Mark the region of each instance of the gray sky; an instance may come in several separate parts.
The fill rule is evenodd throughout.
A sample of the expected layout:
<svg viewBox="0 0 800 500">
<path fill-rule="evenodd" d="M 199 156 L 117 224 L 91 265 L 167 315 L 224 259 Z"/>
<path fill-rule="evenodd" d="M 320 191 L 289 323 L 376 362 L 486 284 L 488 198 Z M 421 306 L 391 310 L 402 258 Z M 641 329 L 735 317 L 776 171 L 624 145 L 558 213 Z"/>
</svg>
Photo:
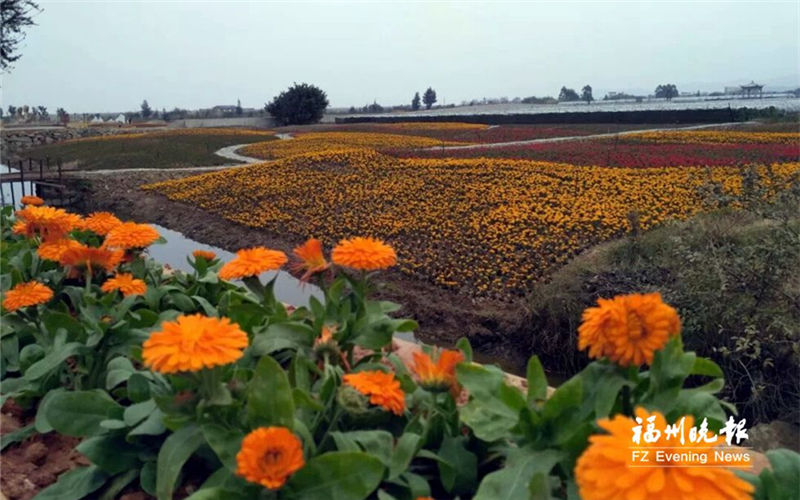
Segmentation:
<svg viewBox="0 0 800 500">
<path fill-rule="evenodd" d="M 144 97 L 156 109 L 209 107 L 218 104 L 234 104 L 239 97 L 244 107 L 259 107 L 293 82 L 314 83 L 326 91 L 332 106 L 405 103 L 428 86 L 436 88 L 440 103 L 483 97 L 555 95 L 563 84 L 577 89 L 591 83 L 598 98 L 607 91 L 627 89 L 650 93 L 658 83 L 675 82 L 681 90 L 714 90 L 726 83 L 744 83 L 754 79 L 770 85 L 800 85 L 800 2 L 514 2 L 271 2 L 131 1 L 73 2 L 40 0 L 44 11 L 36 17 L 38 25 L 29 29 L 20 60 L 2 82 L 2 104 L 46 105 L 53 113 L 59 105 L 72 112 L 136 110 Z"/>
</svg>

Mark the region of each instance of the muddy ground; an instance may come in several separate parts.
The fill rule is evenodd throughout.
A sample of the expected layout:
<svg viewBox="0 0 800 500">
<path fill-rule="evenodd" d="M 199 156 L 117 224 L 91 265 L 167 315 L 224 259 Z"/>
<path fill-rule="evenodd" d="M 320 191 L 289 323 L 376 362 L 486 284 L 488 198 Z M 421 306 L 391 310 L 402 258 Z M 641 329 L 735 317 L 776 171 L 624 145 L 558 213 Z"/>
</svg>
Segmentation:
<svg viewBox="0 0 800 500">
<path fill-rule="evenodd" d="M 497 363 L 512 373 L 523 374 L 528 355 L 525 344 L 520 339 L 526 311 L 521 300 L 503 301 L 465 296 L 404 275 L 397 270 L 381 274 L 379 298 L 401 303 L 405 308 L 397 314 L 417 320 L 421 326 L 416 334 L 422 341 L 450 347 L 461 337 L 468 337 L 480 361 Z M 191 175 L 192 172 L 155 171 L 151 172 L 123 172 L 106 175 L 92 175 L 73 181 L 80 193 L 73 209 L 83 213 L 102 210 L 113 212 L 121 218 L 154 223 L 182 233 L 191 239 L 231 251 L 246 247 L 261 245 L 289 252 L 302 241 L 288 240 L 280 235 L 236 223 L 188 204 L 169 200 L 165 196 L 137 188 L 142 184 Z"/>
</svg>

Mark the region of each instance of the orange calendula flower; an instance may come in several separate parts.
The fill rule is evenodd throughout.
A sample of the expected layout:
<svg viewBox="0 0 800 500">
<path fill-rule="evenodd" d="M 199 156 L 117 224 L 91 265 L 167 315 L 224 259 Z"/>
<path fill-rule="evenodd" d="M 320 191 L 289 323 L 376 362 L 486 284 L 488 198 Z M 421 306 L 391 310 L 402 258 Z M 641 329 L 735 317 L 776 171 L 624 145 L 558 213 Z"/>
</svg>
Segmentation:
<svg viewBox="0 0 800 500">
<path fill-rule="evenodd" d="M 23 205 L 27 205 L 38 206 L 44 205 L 44 201 L 41 197 L 30 195 L 21 197 L 20 201 Z"/>
<path fill-rule="evenodd" d="M 74 214 L 70 214 L 63 209 L 45 206 L 39 206 L 29 205 L 24 208 L 17 211 L 16 216 L 24 222 L 24 226 L 15 227 L 16 234 L 23 234 L 29 237 L 39 236 L 44 240 L 50 241 L 59 239 L 74 228 L 76 220 L 80 220 L 80 217 Z"/>
<path fill-rule="evenodd" d="M 196 258 L 194 259 L 202 258 L 208 261 L 212 261 L 212 260 L 216 259 L 216 255 L 213 251 L 201 250 L 193 250 L 192 255 Z"/>
<path fill-rule="evenodd" d="M 357 237 L 355 238 L 342 240 L 332 251 L 332 259 L 335 264 L 355 269 L 368 271 L 388 268 L 396 264 L 397 257 L 393 248 L 380 240 L 372 238 Z"/>
<path fill-rule="evenodd" d="M 750 499 L 754 489 L 752 485 L 722 466 L 703 464 L 696 458 L 704 451 L 713 462 L 713 449 L 719 442 L 708 443 L 703 440 L 686 448 L 693 453 L 670 453 L 671 462 L 652 462 L 649 467 L 634 467 L 631 451 L 633 447 L 650 450 L 649 456 L 654 457 L 657 450 L 676 446 L 676 439 L 666 440 L 666 422 L 662 414 L 655 412 L 651 414 L 641 408 L 636 408 L 636 414 L 644 426 L 648 426 L 648 417 L 655 416 L 655 427 L 662 432 L 656 442 L 648 443 L 642 439 L 638 445 L 633 440 L 633 428 L 639 424 L 628 416 L 617 415 L 612 419 L 600 419 L 597 424 L 610 434 L 593 434 L 589 439 L 589 446 L 583 453 L 576 463 L 575 474 L 580 496 L 584 500 L 644 499 L 653 500 L 689 500 L 700 499 L 741 500 Z M 695 423 L 692 416 L 685 416 L 684 429 L 691 429 Z M 680 451 L 671 448 L 670 452 Z"/>
<path fill-rule="evenodd" d="M 248 481 L 260 484 L 265 487 L 274 490 L 283 486 L 288 478 L 305 465 L 302 444 L 298 437 L 285 427 L 261 427 L 251 432 L 243 439 L 240 451 L 236 456 L 237 464 L 236 473 Z"/>
<path fill-rule="evenodd" d="M 133 222 L 124 222 L 110 230 L 106 236 L 103 246 L 108 248 L 129 249 L 145 248 L 155 242 L 160 236 L 156 229 L 148 224 L 141 224 Z"/>
<path fill-rule="evenodd" d="M 421 386 L 427 390 L 434 392 L 442 392 L 450 390 L 456 393 L 458 386 L 456 379 L 455 370 L 456 365 L 465 359 L 462 352 L 454 350 L 442 350 L 439 355 L 436 363 L 434 363 L 430 356 L 422 351 L 417 351 L 413 352 L 413 365 L 412 370 L 418 378 Z"/>
<path fill-rule="evenodd" d="M 241 357 L 248 344 L 247 334 L 227 318 L 216 318 L 195 314 L 179 316 L 175 321 L 163 323 L 161 331 L 154 332 L 143 345 L 143 360 L 145 365 L 160 373 L 173 373 L 185 371 L 198 371 L 202 369 L 232 363 Z"/>
<path fill-rule="evenodd" d="M 62 238 L 57 240 L 42 242 L 37 249 L 37 253 L 42 259 L 54 261 L 58 262 L 65 251 L 72 248 L 81 248 L 82 244 L 74 240 L 66 238 Z"/>
<path fill-rule="evenodd" d="M 405 394 L 402 390 L 399 381 L 395 379 L 394 373 L 377 370 L 373 371 L 365 371 L 354 373 L 344 375 L 344 383 L 354 388 L 362 394 L 369 397 L 370 403 L 382 407 L 386 410 L 392 412 L 397 415 L 402 415 L 405 408 Z"/>
<path fill-rule="evenodd" d="M 256 276 L 266 271 L 276 270 L 283 266 L 288 260 L 284 252 L 268 249 L 264 247 L 254 247 L 256 248 L 244 249 L 238 251 L 235 258 L 229 262 L 223 265 L 219 272 L 219 277 L 223 279 L 228 280 Z"/>
<path fill-rule="evenodd" d="M 81 226 L 84 229 L 89 230 L 101 236 L 105 236 L 113 229 L 124 223 L 110 212 L 94 212 L 84 219 Z"/>
<path fill-rule="evenodd" d="M 311 238 L 302 245 L 294 248 L 293 253 L 300 260 L 292 265 L 292 270 L 296 272 L 304 272 L 300 280 L 307 281 L 313 274 L 327 270 L 330 266 L 323 255 L 322 242 L 316 238 Z"/>
<path fill-rule="evenodd" d="M 124 256 L 124 252 L 120 250 L 110 250 L 106 248 L 99 248 L 91 247 L 78 243 L 78 245 L 65 249 L 61 254 L 59 261 L 61 265 L 72 268 L 76 270 L 86 269 L 92 274 L 97 270 L 101 269 L 110 272 L 121 262 Z"/>
<path fill-rule="evenodd" d="M 29 281 L 31 282 L 19 283 L 5 293 L 2 303 L 3 308 L 9 311 L 14 311 L 21 308 L 48 302 L 53 296 L 53 290 L 45 285 L 35 281 Z"/>
<path fill-rule="evenodd" d="M 119 273 L 106 281 L 101 287 L 101 291 L 108 293 L 118 290 L 125 296 L 136 295 L 142 295 L 146 292 L 147 288 L 146 284 L 143 280 L 134 278 L 132 274 L 128 273 Z"/>
<path fill-rule="evenodd" d="M 663 348 L 669 338 L 680 333 L 680 320 L 676 310 L 662 301 L 659 293 L 616 296 L 612 299 L 598 299 L 598 306 L 586 309 L 582 317 L 582 323 L 578 330 L 579 336 L 578 346 L 580 350 L 589 349 L 589 356 L 593 358 L 607 357 L 622 366 L 640 365 L 643 363 L 652 364 L 654 352 Z"/>
</svg>

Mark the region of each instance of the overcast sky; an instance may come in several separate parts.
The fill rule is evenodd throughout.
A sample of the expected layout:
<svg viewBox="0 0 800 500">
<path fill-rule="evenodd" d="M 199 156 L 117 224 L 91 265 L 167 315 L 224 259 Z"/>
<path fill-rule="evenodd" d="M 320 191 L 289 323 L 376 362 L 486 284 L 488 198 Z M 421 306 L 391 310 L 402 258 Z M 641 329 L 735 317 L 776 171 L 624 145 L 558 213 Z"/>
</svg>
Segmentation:
<svg viewBox="0 0 800 500">
<path fill-rule="evenodd" d="M 136 110 L 145 97 L 154 108 L 196 108 L 235 103 L 238 97 L 244 107 L 259 107 L 293 82 L 312 82 L 326 91 L 332 106 L 409 103 L 414 92 L 433 85 L 441 102 L 451 103 L 481 97 L 556 95 L 562 85 L 578 88 L 591 83 L 598 98 L 607 90 L 650 91 L 659 83 L 676 82 L 680 90 L 715 90 L 719 85 L 754 81 L 781 86 L 800 85 L 800 2 L 514 2 L 279 2 L 123 1 L 75 2 L 40 0 L 44 11 L 36 17 L 37 26 L 29 28 L 20 59 L 2 81 L 2 104 L 61 106 L 72 112 Z"/>
</svg>

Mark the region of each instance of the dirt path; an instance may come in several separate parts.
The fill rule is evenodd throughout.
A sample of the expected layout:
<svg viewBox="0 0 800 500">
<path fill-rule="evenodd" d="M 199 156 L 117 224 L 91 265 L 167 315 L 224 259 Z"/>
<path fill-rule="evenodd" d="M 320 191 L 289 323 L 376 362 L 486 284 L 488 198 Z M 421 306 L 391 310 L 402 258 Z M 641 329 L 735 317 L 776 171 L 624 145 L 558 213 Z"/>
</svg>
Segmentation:
<svg viewBox="0 0 800 500">
<path fill-rule="evenodd" d="M 734 126 L 754 123 L 752 122 L 730 122 L 726 123 L 719 123 L 670 128 L 656 128 L 607 133 L 578 136 L 555 137 L 495 143 L 482 143 L 454 146 L 437 146 L 426 148 L 420 148 L 423 150 L 466 150 L 473 149 L 494 148 L 510 146 L 569 141 L 622 136 L 649 132 L 693 130 L 726 126 Z"/>
</svg>

